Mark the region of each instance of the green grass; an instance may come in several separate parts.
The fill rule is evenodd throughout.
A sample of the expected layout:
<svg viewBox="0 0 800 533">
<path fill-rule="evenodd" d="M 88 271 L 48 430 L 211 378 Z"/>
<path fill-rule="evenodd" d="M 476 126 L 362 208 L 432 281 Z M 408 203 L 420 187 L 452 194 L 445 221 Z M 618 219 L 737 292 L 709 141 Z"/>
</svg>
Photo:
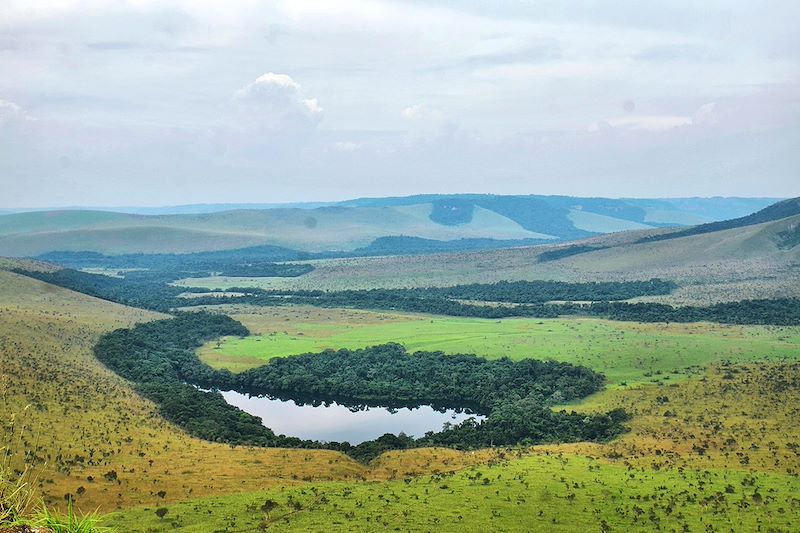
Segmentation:
<svg viewBox="0 0 800 533">
<path fill-rule="evenodd" d="M 708 531 L 755 531 L 762 525 L 770 531 L 792 531 L 800 519 L 800 501 L 795 496 L 800 490 L 800 479 L 785 475 L 715 470 L 677 472 L 630 469 L 618 464 L 604 464 L 586 457 L 554 456 L 533 456 L 451 474 L 429 476 L 385 483 L 328 483 L 235 496 L 197 500 L 170 506 L 163 519 L 156 516 L 154 508 L 141 508 L 107 516 L 107 523 L 129 533 L 171 531 L 206 533 L 213 531 L 449 531 L 470 532 L 499 531 L 656 531 Z"/>
<path fill-rule="evenodd" d="M 259 317 L 244 321 L 250 328 L 263 334 L 242 338 L 225 338 L 221 345 L 211 343 L 200 349 L 201 358 L 211 366 L 239 371 L 262 364 L 272 358 L 333 348 L 356 348 L 396 341 L 411 351 L 440 350 L 446 353 L 472 353 L 489 358 L 508 357 L 516 360 L 524 358 L 552 359 L 583 365 L 606 374 L 610 384 L 645 382 L 671 374 L 671 379 L 680 379 L 688 367 L 702 367 L 720 360 L 742 362 L 796 358 L 800 352 L 800 327 L 727 326 L 711 324 L 641 324 L 589 319 L 516 319 L 496 320 L 430 317 L 416 315 L 382 315 L 392 317 L 381 323 L 366 319 L 343 322 L 283 322 Z"/>
<path fill-rule="evenodd" d="M 95 513 L 80 515 L 75 512 L 72 502 L 69 500 L 66 515 L 61 516 L 44 507 L 42 511 L 39 520 L 35 523 L 40 527 L 42 527 L 53 533 L 105 533 L 111 531 L 107 528 L 100 526 L 101 518 Z"/>
</svg>

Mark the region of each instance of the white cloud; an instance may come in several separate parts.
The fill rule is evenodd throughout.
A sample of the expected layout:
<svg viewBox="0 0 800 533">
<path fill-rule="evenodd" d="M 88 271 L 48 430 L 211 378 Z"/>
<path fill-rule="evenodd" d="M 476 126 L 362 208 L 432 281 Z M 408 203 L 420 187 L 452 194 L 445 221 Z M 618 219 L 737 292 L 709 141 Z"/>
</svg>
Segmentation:
<svg viewBox="0 0 800 533">
<path fill-rule="evenodd" d="M 414 120 L 422 117 L 424 113 L 424 107 L 420 104 L 416 104 L 405 108 L 401 111 L 401 116 L 405 119 L 410 120 Z"/>
<path fill-rule="evenodd" d="M 314 122 L 320 120 L 322 115 L 322 110 L 316 98 L 305 98 L 302 86 L 288 75 L 268 72 L 259 77 L 253 82 L 235 92 L 233 100 L 241 113 L 275 124 L 283 122 L 288 119 L 303 118 Z"/>
<path fill-rule="evenodd" d="M 333 144 L 335 150 L 342 152 L 350 152 L 358 150 L 362 148 L 363 144 L 361 143 L 350 141 L 338 141 Z"/>
<path fill-rule="evenodd" d="M 0 125 L 6 124 L 13 121 L 31 119 L 24 112 L 20 106 L 12 102 L 0 98 Z"/>
<path fill-rule="evenodd" d="M 695 0 L 676 0 L 642 8 L 635 0 L 602 0 L 586 3 L 578 14 L 562 2 L 409 2 L 397 0 L 229 0 L 0 0 L 0 71 L 14 74 L 0 77 L 0 118 L 5 136 L 0 145 L 0 185 L 7 203 L 80 203 L 91 197 L 111 205 L 120 194 L 136 202 L 168 180 L 185 180 L 171 197 L 153 196 L 152 203 L 198 201 L 261 192 L 269 201 L 322 198 L 328 195 L 394 194 L 436 189 L 641 195 L 670 184 L 670 193 L 787 194 L 796 190 L 797 140 L 800 121 L 797 78 L 800 71 L 800 36 L 795 27 L 800 3 L 781 0 L 768 8 L 743 0 L 717 1 L 699 8 Z M 731 188 L 731 161 L 745 160 L 766 163 L 740 167 L 741 182 L 757 174 L 757 184 Z M 678 165 L 685 181 L 664 179 Z M 709 177 L 701 192 L 699 176 Z"/>
<path fill-rule="evenodd" d="M 445 112 L 440 109 L 432 107 L 426 104 L 414 104 L 403 109 L 400 114 L 402 118 L 408 121 L 416 121 L 439 122 L 445 121 L 447 118 Z"/>
</svg>

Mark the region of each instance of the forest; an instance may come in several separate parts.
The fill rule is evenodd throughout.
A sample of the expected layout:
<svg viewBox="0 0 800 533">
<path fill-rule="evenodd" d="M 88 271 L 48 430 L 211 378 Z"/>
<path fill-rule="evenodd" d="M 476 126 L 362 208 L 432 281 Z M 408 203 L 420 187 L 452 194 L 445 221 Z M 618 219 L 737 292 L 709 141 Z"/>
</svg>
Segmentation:
<svg viewBox="0 0 800 533">
<path fill-rule="evenodd" d="M 110 255 L 88 251 L 55 251 L 38 255 L 34 259 L 49 262 L 76 269 L 92 268 L 119 269 L 142 269 L 171 272 L 222 272 L 230 276 L 238 275 L 256 277 L 282 274 L 259 274 L 257 270 L 250 270 L 249 266 L 267 263 L 324 259 L 404 255 L 420 255 L 506 248 L 549 243 L 549 239 L 524 238 L 518 239 L 468 238 L 441 240 L 410 236 L 383 236 L 375 239 L 368 245 L 351 250 L 309 252 L 273 245 L 262 245 L 236 249 L 186 253 L 137 253 Z M 231 274 L 234 268 L 242 268 L 241 274 Z M 302 265 L 309 270 L 314 269 L 309 265 Z"/>
<path fill-rule="evenodd" d="M 237 375 L 225 370 L 215 370 L 202 363 L 193 351 L 204 342 L 225 335 L 248 335 L 246 328 L 226 315 L 203 312 L 178 314 L 175 318 L 142 324 L 105 334 L 94 348 L 95 356 L 107 367 L 133 383 L 139 392 L 156 403 L 163 416 L 195 436 L 211 441 L 247 445 L 339 449 L 360 460 L 367 460 L 388 449 L 441 445 L 464 449 L 491 445 L 609 439 L 622 432 L 628 415 L 621 411 L 589 415 L 550 410 L 550 406 L 586 396 L 603 388 L 603 376 L 585 368 L 563 363 L 528 360 L 513 362 L 507 359 L 488 360 L 471 355 L 446 355 L 440 352 L 408 353 L 399 345 L 389 344 L 357 350 L 328 351 L 274 359 L 268 364 Z M 273 434 L 259 419 L 227 404 L 217 390 L 231 390 L 308 401 L 336 401 L 349 406 L 376 405 L 430 405 L 471 409 L 488 416 L 479 422 L 471 418 L 461 424 L 444 428 L 441 432 L 430 432 L 418 439 L 389 435 L 354 446 L 347 443 L 326 443 Z"/>
<path fill-rule="evenodd" d="M 462 285 L 440 288 L 381 289 L 333 291 L 318 291 L 267 290 L 246 287 L 232 288 L 223 292 L 235 293 L 237 303 L 265 306 L 294 304 L 427 313 L 457 316 L 495 319 L 513 317 L 553 318 L 560 316 L 582 316 L 624 321 L 657 322 L 692 322 L 703 321 L 743 325 L 800 325 L 800 299 L 788 298 L 744 300 L 706 306 L 675 306 L 651 302 L 631 302 L 619 301 L 639 296 L 667 294 L 675 288 L 674 282 L 653 279 L 648 281 L 598 282 L 577 283 L 548 281 L 523 281 Z M 205 289 L 169 286 L 170 275 L 153 272 L 128 272 L 123 279 L 68 269 L 46 272 L 15 269 L 15 272 L 100 298 L 138 307 L 165 312 L 180 307 L 220 304 L 218 297 L 211 295 L 181 299 L 180 294 L 188 292 L 207 293 Z M 483 305 L 482 302 L 499 302 L 505 305 Z M 552 300 L 559 300 L 565 303 L 546 303 Z M 286 267 L 304 266 L 291 264 Z"/>
</svg>

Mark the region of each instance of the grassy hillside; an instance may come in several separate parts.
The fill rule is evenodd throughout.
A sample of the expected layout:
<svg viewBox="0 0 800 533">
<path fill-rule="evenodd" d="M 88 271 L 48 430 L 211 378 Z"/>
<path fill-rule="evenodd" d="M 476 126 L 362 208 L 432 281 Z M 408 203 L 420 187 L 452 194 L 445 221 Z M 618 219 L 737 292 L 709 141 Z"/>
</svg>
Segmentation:
<svg viewBox="0 0 800 533">
<path fill-rule="evenodd" d="M 679 380 L 712 363 L 726 360 L 734 362 L 793 359 L 800 356 L 800 327 L 723 326 L 715 324 L 641 324 L 592 319 L 521 319 L 487 320 L 303 307 L 289 308 L 264 308 L 226 306 L 225 310 L 256 334 L 245 338 L 229 338 L 220 345 L 215 342 L 206 344 L 200 352 L 201 359 L 215 368 L 242 370 L 263 364 L 271 358 L 341 348 L 355 349 L 390 342 L 400 343 L 411 351 L 441 350 L 447 353 L 472 353 L 489 358 L 510 357 L 513 361 L 524 358 L 551 359 L 586 366 L 607 376 L 610 384 L 646 382 L 662 380 Z"/>
<path fill-rule="evenodd" d="M 671 200 L 623 200 L 553 196 L 428 195 L 418 197 L 360 200 L 310 208 L 273 207 L 262 209 L 239 209 L 223 211 L 209 208 L 209 212 L 184 212 L 180 214 L 128 214 L 114 211 L 68 210 L 0 214 L 0 248 L 6 256 L 32 256 L 53 251 L 96 251 L 110 254 L 208 251 L 269 244 L 304 251 L 352 250 L 366 246 L 381 237 L 403 236 L 446 241 L 461 239 L 487 239 L 504 240 L 545 239 L 558 240 L 583 238 L 607 232 L 716 220 L 710 207 L 703 216 L 681 208 Z M 708 199 L 709 205 L 728 205 L 734 210 L 749 206 L 764 207 L 764 199 Z"/>
<path fill-rule="evenodd" d="M 792 422 L 800 396 L 800 365 L 714 366 L 699 378 L 669 385 L 646 385 L 634 389 L 612 390 L 590 399 L 582 408 L 590 410 L 622 405 L 634 414 L 630 433 L 609 444 L 554 445 L 522 449 L 499 450 L 492 463 L 460 471 L 452 467 L 418 478 L 419 467 L 401 466 L 392 472 L 393 480 L 377 483 L 351 483 L 329 482 L 169 505 L 164 519 L 157 518 L 154 505 L 111 515 L 108 522 L 130 532 L 180 531 L 184 532 L 272 530 L 279 531 L 372 531 L 379 529 L 410 531 L 656 531 L 757 531 L 793 531 L 800 520 L 797 473 L 800 463 L 797 447 L 800 430 Z M 391 453 L 382 458 L 390 461 L 403 454 Z"/>
<path fill-rule="evenodd" d="M 51 504 L 63 504 L 65 494 L 73 494 L 80 509 L 121 510 L 107 520 L 120 531 L 258 531 L 264 525 L 275 531 L 470 530 L 598 530 L 604 522 L 616 530 L 639 531 L 707 528 L 742 530 L 767 524 L 776 531 L 791 531 L 800 518 L 797 500 L 800 430 L 794 422 L 800 397 L 800 366 L 794 362 L 745 363 L 765 354 L 797 356 L 797 333 L 791 328 L 730 328 L 706 325 L 657 326 L 589 321 L 461 321 L 395 314 L 301 308 L 241 310 L 233 313 L 264 335 L 245 351 L 255 354 L 273 331 L 286 352 L 309 343 L 368 342 L 373 334 L 450 349 L 473 348 L 493 356 L 501 352 L 542 354 L 546 352 L 604 368 L 614 382 L 630 378 L 629 386 L 609 388 L 573 408 L 591 411 L 622 407 L 632 413 L 631 432 L 608 444 L 576 444 L 470 452 L 430 449 L 388 453 L 366 467 L 335 453 L 312 450 L 252 449 L 217 445 L 190 438 L 158 417 L 153 405 L 134 394 L 126 383 L 95 362 L 90 348 L 102 332 L 161 316 L 85 296 L 0 270 L 0 400 L 4 414 L 18 413 L 19 445 L 41 472 L 41 492 Z M 686 380 L 686 366 L 711 364 L 709 369 L 693 368 Z M 730 357 L 737 365 L 718 362 Z M 166 508 L 163 519 L 154 512 Z"/>
<path fill-rule="evenodd" d="M 156 518 L 152 508 L 109 516 L 109 522 L 131 532 L 174 531 L 204 533 L 208 531 L 255 531 L 266 527 L 269 531 L 342 532 L 388 530 L 473 532 L 496 531 L 519 532 L 532 531 L 574 532 L 579 531 L 613 531 L 648 532 L 664 528 L 692 531 L 710 527 L 736 531 L 756 531 L 760 524 L 768 523 L 773 531 L 790 531 L 798 518 L 788 491 L 800 490 L 800 482 L 788 476 L 719 471 L 679 473 L 675 471 L 630 473 L 624 466 L 609 465 L 589 458 L 534 456 L 468 471 L 373 485 L 332 483 L 317 484 L 311 489 L 277 490 L 235 497 L 207 499 L 171 507 L 163 520 Z M 778 493 L 764 504 L 764 493 Z M 267 504 L 271 513 L 260 511 Z"/>
<path fill-rule="evenodd" d="M 726 261 L 744 261 L 755 259 L 765 261 L 775 258 L 792 261 L 800 257 L 800 249 L 781 247 L 778 235 L 800 222 L 800 214 L 789 218 L 752 225 L 665 239 L 654 238 L 631 244 L 596 251 L 569 259 L 571 265 L 599 271 L 607 270 L 626 271 L 671 267 Z M 674 234 L 665 234 L 670 237 Z"/>
<path fill-rule="evenodd" d="M 540 254 L 574 245 L 542 246 L 427 256 L 358 258 L 314 261 L 315 271 L 294 279 L 258 278 L 203 278 L 180 281 L 183 285 L 210 288 L 253 286 L 267 288 L 314 288 L 331 289 L 424 286 L 443 286 L 466 283 L 546 279 L 570 281 L 606 281 L 659 278 L 678 282 L 679 288 L 672 295 L 641 298 L 647 301 L 701 305 L 752 298 L 773 298 L 800 295 L 800 246 L 790 246 L 800 223 L 800 215 L 765 223 L 661 241 L 640 242 L 643 236 L 657 231 L 617 233 L 581 241 L 574 244 L 598 249 L 541 263 Z"/>
<path fill-rule="evenodd" d="M 646 237 L 646 240 L 660 240 L 671 239 L 694 235 L 698 235 L 716 232 L 731 229 L 740 228 L 800 215 L 800 198 L 793 198 L 778 202 L 754 213 L 745 216 L 696 226 L 683 230 L 657 236 Z"/>
<path fill-rule="evenodd" d="M 780 200 L 776 198 L 742 198 L 730 197 L 647 199 L 625 198 L 621 199 L 534 195 L 516 196 L 503 196 L 480 194 L 430 194 L 405 197 L 364 198 L 340 202 L 339 206 L 380 207 L 410 205 L 420 203 L 432 203 L 445 209 L 438 211 L 435 216 L 440 215 L 456 206 L 460 216 L 449 220 L 454 223 L 464 220 L 469 220 L 470 212 L 475 206 L 485 206 L 492 202 L 521 205 L 528 208 L 522 211 L 531 211 L 535 205 L 546 205 L 550 212 L 551 224 L 561 216 L 559 223 L 563 223 L 564 210 L 579 210 L 633 222 L 648 222 L 655 225 L 670 224 L 690 225 L 745 216 L 770 205 Z"/>
<path fill-rule="evenodd" d="M 153 405 L 136 395 L 126 383 L 94 360 L 91 349 L 101 333 L 161 316 L 92 298 L 5 271 L 0 271 L 0 379 L 1 445 L 12 444 L 16 453 L 24 452 L 39 474 L 40 492 L 50 504 L 63 506 L 65 494 L 72 494 L 79 508 L 89 511 L 99 507 L 104 511 L 135 505 L 163 505 L 188 498 L 258 490 L 274 486 L 289 486 L 313 480 L 348 479 L 385 475 L 384 470 L 371 471 L 340 453 L 312 450 L 250 449 L 214 444 L 191 438 L 159 417 Z M 428 454 L 425 460 L 459 465 L 484 460 L 485 456 L 467 457 L 457 453 Z M 8 424 L 13 414 L 17 420 L 13 439 Z M 405 458 L 411 464 L 417 464 L 413 452 Z"/>
<path fill-rule="evenodd" d="M 193 215 L 169 215 L 149 216 L 73 211 L 24 213 L 0 216 L 0 246 L 7 255 L 30 256 L 56 250 L 87 250 L 111 253 L 132 253 L 183 252 L 238 248 L 263 244 L 269 244 L 307 251 L 350 250 L 367 245 L 381 236 L 404 235 L 440 240 L 468 238 L 520 239 L 553 237 L 538 232 L 526 230 L 517 223 L 492 211 L 479 210 L 471 223 L 454 227 L 438 224 L 429 219 L 430 203 L 412 206 L 373 208 L 324 207 L 311 210 L 296 209 L 245 210 Z"/>
</svg>

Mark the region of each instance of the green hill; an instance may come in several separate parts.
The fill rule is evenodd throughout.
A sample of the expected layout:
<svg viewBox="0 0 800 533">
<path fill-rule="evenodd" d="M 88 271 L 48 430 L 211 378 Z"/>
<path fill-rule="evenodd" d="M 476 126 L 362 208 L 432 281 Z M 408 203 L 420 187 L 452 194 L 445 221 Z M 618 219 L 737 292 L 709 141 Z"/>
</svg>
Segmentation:
<svg viewBox="0 0 800 533">
<path fill-rule="evenodd" d="M 463 249 L 464 246 L 445 243 L 463 240 L 483 240 L 481 247 L 488 248 L 579 239 L 616 231 L 657 228 L 716 220 L 714 213 L 742 212 L 745 207 L 762 208 L 768 203 L 767 199 L 718 199 L 650 200 L 587 198 L 556 196 L 502 196 L 477 195 L 428 195 L 398 198 L 360 199 L 327 206 L 221 210 L 219 206 L 205 206 L 208 212 L 173 214 L 144 214 L 91 210 L 58 210 L 0 214 L 0 249 L 8 256 L 32 256 L 54 251 L 93 251 L 111 254 L 134 253 L 179 253 L 231 249 L 264 245 L 279 246 L 304 252 L 349 251 L 370 247 L 376 240 L 388 237 L 403 237 L 435 241 L 427 249 Z"/>
<path fill-rule="evenodd" d="M 297 278 L 244 280 L 240 278 L 211 278 L 184 281 L 185 285 L 212 288 L 253 285 L 267 288 L 326 289 L 435 286 L 514 280 L 610 281 L 658 278 L 675 281 L 681 287 L 670 296 L 646 298 L 669 303 L 700 305 L 754 298 L 800 297 L 800 214 L 756 224 L 722 223 L 717 227 L 736 226 L 725 229 L 678 235 L 684 230 L 654 229 L 622 232 L 598 236 L 570 243 L 442 254 L 423 257 L 373 257 L 314 261 L 315 270 Z M 791 210 L 792 202 L 783 202 L 743 220 L 752 221 L 779 216 Z M 665 239 L 652 238 L 660 235 L 672 237 Z"/>
<path fill-rule="evenodd" d="M 771 205 L 754 213 L 733 219 L 698 225 L 684 230 L 653 236 L 646 237 L 642 241 L 665 240 L 709 233 L 730 229 L 747 227 L 753 225 L 782 219 L 800 214 L 800 197 L 781 201 Z"/>
</svg>

